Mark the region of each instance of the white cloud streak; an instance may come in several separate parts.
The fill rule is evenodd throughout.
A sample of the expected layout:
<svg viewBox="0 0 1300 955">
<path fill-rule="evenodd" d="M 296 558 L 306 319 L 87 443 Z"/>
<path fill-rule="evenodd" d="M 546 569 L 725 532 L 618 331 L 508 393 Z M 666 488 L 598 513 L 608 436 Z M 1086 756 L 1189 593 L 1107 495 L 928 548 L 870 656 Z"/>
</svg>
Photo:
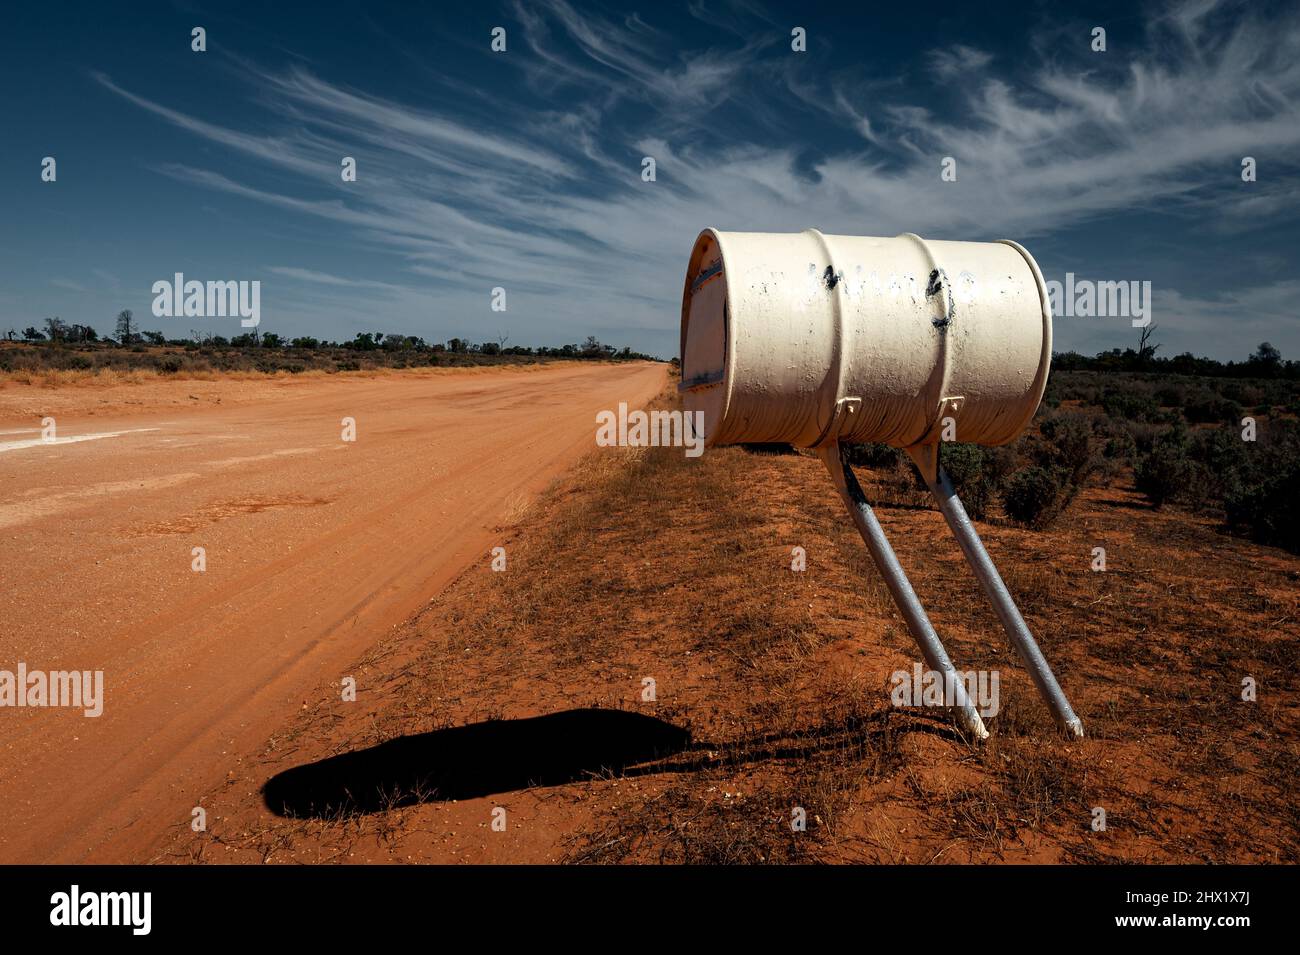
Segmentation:
<svg viewBox="0 0 1300 955">
<path fill-rule="evenodd" d="M 176 179 L 336 224 L 366 244 L 397 254 L 417 287 L 423 282 L 468 308 L 496 284 L 521 291 L 511 307 L 516 339 L 537 338 L 548 322 L 579 328 L 594 315 L 607 327 L 662 328 L 667 343 L 677 320 L 682 269 L 694 235 L 704 226 L 751 230 L 821 230 L 876 235 L 911 230 L 939 238 L 1032 238 L 1137 210 L 1176 211 L 1232 231 L 1247 228 L 1259 198 L 1231 192 L 1242 154 L 1300 152 L 1300 22 L 1294 12 L 1265 21 L 1246 14 L 1224 25 L 1222 6 L 1209 0 L 1170 8 L 1149 20 L 1146 45 L 1129 58 L 1112 53 L 1071 66 L 1045 60 L 1016 76 L 991 74 L 998 61 L 968 45 L 930 51 L 924 64 L 961 104 L 941 115 L 899 85 L 879 84 L 869 117 L 859 90 L 846 76 L 799 77 L 779 59 L 782 33 L 773 30 L 728 49 L 680 52 L 669 38 L 634 15 L 621 22 L 579 13 L 564 0 L 516 7 L 524 41 L 509 58 L 530 89 L 563 92 L 564 109 L 542 114 L 504 102 L 493 116 L 405 104 L 331 83 L 297 66 L 255 77 L 277 133 L 230 129 L 190 115 L 96 76 L 107 89 L 177 127 L 301 178 L 294 192 L 255 187 L 221 172 L 170 163 L 158 169 Z M 716 132 L 731 113 L 770 130 L 777 109 L 789 111 L 784 139 L 729 137 Z M 827 150 L 798 139 L 804 116 L 838 121 L 845 144 Z M 359 183 L 339 182 L 338 156 L 358 157 Z M 1300 189 L 1273 184 L 1268 196 L 1294 210 Z M 958 183 L 941 183 L 938 164 L 945 155 L 958 159 Z M 659 182 L 639 180 L 641 155 L 657 158 Z M 331 285 L 326 273 L 279 268 L 284 276 Z M 776 79 L 776 90 L 752 80 L 755 75 Z"/>
</svg>

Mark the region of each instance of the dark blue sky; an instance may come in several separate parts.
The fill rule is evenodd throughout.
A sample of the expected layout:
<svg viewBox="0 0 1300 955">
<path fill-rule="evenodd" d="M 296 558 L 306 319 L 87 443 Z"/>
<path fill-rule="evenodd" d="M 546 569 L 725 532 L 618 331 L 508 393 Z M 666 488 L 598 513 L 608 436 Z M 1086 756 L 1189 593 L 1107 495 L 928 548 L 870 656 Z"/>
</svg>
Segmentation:
<svg viewBox="0 0 1300 955">
<path fill-rule="evenodd" d="M 597 337 L 666 356 L 675 353 L 682 273 L 700 228 L 890 235 L 910 230 L 931 238 L 1022 240 L 1050 278 L 1151 281 L 1161 350 L 1243 358 L 1264 338 L 1300 359 L 1297 205 L 1300 198 L 1300 12 L 1293 3 L 1087 4 L 1065 14 L 1055 4 L 922 6 L 714 3 L 585 6 L 559 0 L 530 4 L 382 5 L 37 3 L 5 12 L 0 130 L 0 333 L 56 315 L 109 332 L 120 308 L 176 338 L 195 328 L 236 335 L 239 321 L 153 318 L 151 284 L 181 270 L 188 278 L 261 280 L 263 331 L 348 339 L 360 329 L 546 345 Z M 1090 352 L 1137 343 L 1127 318 L 1057 318 L 1056 347 Z M 340 181 L 341 157 L 357 158 L 358 182 Z M 57 158 L 58 182 L 40 182 L 42 157 Z M 206 27 L 208 52 L 190 51 L 191 27 Z M 957 158 L 957 182 L 940 183 L 942 157 Z M 1258 182 L 1241 182 L 1241 157 L 1256 157 Z M 807 53 L 790 51 L 792 27 L 807 28 Z M 1090 50 L 1092 27 L 1107 28 L 1107 52 Z M 507 288 L 507 312 L 490 310 L 492 287 Z M 656 158 L 657 182 L 641 181 L 641 158 Z M 506 28 L 507 52 L 490 51 L 494 26 Z"/>
</svg>

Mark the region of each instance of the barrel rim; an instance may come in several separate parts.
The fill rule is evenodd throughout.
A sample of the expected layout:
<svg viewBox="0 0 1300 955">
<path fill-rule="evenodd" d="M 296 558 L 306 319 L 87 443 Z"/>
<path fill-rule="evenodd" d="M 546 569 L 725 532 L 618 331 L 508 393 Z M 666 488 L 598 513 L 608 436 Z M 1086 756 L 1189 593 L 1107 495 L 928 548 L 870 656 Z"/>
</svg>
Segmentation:
<svg viewBox="0 0 1300 955">
<path fill-rule="evenodd" d="M 735 351 L 735 328 L 730 316 L 731 288 L 727 266 L 726 251 L 722 238 L 723 232 L 713 227 L 706 227 L 698 234 L 689 257 L 683 289 L 679 347 L 681 383 L 685 384 L 685 373 L 686 349 L 694 280 L 699 272 L 705 239 L 711 239 L 717 247 L 721 269 L 721 279 L 726 289 L 723 305 L 723 346 L 722 379 L 718 386 L 723 388 L 721 403 L 712 433 L 706 435 L 707 444 L 713 444 L 730 409 L 733 391 Z"/>
<path fill-rule="evenodd" d="M 1037 394 L 1027 414 L 1021 421 L 1016 431 L 1016 437 L 1023 435 L 1036 414 L 1044 396 L 1050 371 L 1053 339 L 1053 316 L 1051 311 L 1050 298 L 1043 275 L 1035 259 L 1022 244 L 1010 239 L 1001 239 L 997 241 L 1013 248 L 1019 252 L 1030 268 L 1038 287 L 1043 324 L 1043 331 L 1039 365 L 1036 378 Z M 1012 437 L 1006 444 L 1017 439 Z"/>
</svg>

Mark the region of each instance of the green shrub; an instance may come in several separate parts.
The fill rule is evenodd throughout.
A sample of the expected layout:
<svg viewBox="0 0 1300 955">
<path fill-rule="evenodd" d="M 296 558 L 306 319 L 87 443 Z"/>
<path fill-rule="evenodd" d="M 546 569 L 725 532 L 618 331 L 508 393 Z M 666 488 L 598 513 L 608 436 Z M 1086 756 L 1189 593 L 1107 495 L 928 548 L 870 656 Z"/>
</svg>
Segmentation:
<svg viewBox="0 0 1300 955">
<path fill-rule="evenodd" d="M 1049 408 L 1056 408 L 1064 401 L 1078 401 L 1086 405 L 1097 405 L 1099 401 L 1099 389 L 1095 383 L 1096 375 L 1089 373 L 1080 374 L 1054 373 L 1049 378 L 1044 403 Z"/>
<path fill-rule="evenodd" d="M 1015 452 L 1008 448 L 987 448 L 976 445 L 942 441 L 939 446 L 939 459 L 966 511 L 974 519 L 987 519 L 992 503 L 998 498 L 1015 461 Z M 933 501 L 919 471 L 905 452 L 882 444 L 849 445 L 848 460 L 852 466 L 869 467 L 885 473 L 877 478 L 877 484 L 885 493 L 885 498 L 892 503 L 910 506 L 923 506 Z"/>
<path fill-rule="evenodd" d="M 1284 475 L 1269 476 L 1260 482 L 1238 487 L 1231 490 L 1225 500 L 1225 512 L 1230 526 L 1245 529 L 1251 538 L 1260 543 L 1282 547 L 1294 553 L 1300 553 L 1300 508 L 1296 507 L 1294 499 L 1296 482 L 1300 480 L 1300 467 L 1294 467 Z"/>
<path fill-rule="evenodd" d="M 1153 421 L 1158 420 L 1163 416 L 1160 407 L 1152 396 L 1145 393 L 1126 390 L 1122 391 L 1114 388 L 1106 388 L 1102 395 L 1101 404 L 1104 410 L 1109 417 L 1138 421 Z"/>
<path fill-rule="evenodd" d="M 854 467 L 881 468 L 893 466 L 904 453 L 886 444 L 877 443 L 849 444 L 846 449 L 848 463 Z"/>
<path fill-rule="evenodd" d="M 1035 444 L 1035 455 L 1039 465 L 1050 470 L 1059 469 L 1065 472 L 1067 482 L 1079 489 L 1097 466 L 1093 443 L 1093 428 L 1089 418 L 1079 414 L 1061 414 L 1048 417 L 1040 425 L 1041 441 Z"/>
<path fill-rule="evenodd" d="M 1154 393 L 1155 399 L 1161 407 L 1180 408 L 1187 402 L 1187 391 L 1185 386 L 1181 384 L 1171 383 L 1158 387 Z"/>
<path fill-rule="evenodd" d="M 1107 419 L 1103 424 L 1101 435 L 1104 439 L 1101 453 L 1105 458 L 1115 461 L 1132 462 L 1137 452 L 1137 445 L 1133 432 L 1122 424 Z"/>
<path fill-rule="evenodd" d="M 1242 440 L 1235 427 L 1199 430 L 1192 436 L 1189 454 L 1195 464 L 1195 475 L 1189 493 L 1189 502 L 1202 509 L 1221 504 L 1229 494 L 1239 488 L 1251 466 L 1247 443 Z"/>
<path fill-rule="evenodd" d="M 1239 422 L 1244 412 L 1242 405 L 1231 399 L 1212 394 L 1205 394 L 1192 399 L 1183 407 L 1183 415 L 1189 423 L 1226 423 L 1235 424 Z"/>
<path fill-rule="evenodd" d="M 1276 423 L 1259 437 L 1259 446 L 1248 453 L 1250 462 L 1237 472 L 1237 479 L 1225 490 L 1224 507 L 1229 527 L 1245 530 L 1256 542 L 1282 547 L 1294 553 L 1300 553 L 1300 510 L 1295 501 L 1296 488 L 1300 485 L 1300 428 L 1292 421 Z"/>
<path fill-rule="evenodd" d="M 1002 448 L 986 448 L 971 444 L 945 442 L 940 445 L 940 464 L 949 477 L 954 489 L 969 515 L 976 519 L 985 519 L 993 502 L 1002 489 L 1009 467 L 1010 455 Z"/>
<path fill-rule="evenodd" d="M 1020 477 L 1016 493 L 1025 509 L 1023 516 L 1018 517 L 1010 512 L 1017 504 L 1011 504 L 1007 512 L 1013 519 L 1030 526 L 1042 527 L 1048 524 L 1069 505 L 1085 485 L 1089 477 L 1097 471 L 1099 462 L 1091 417 L 1077 412 L 1047 414 L 1039 424 L 1038 433 L 1024 442 L 1031 465 L 1050 478 L 1055 487 L 1050 504 L 1042 504 L 1036 510 L 1033 501 L 1035 495 L 1034 484 L 1042 485 L 1044 481 L 1037 472 L 1030 478 Z"/>
<path fill-rule="evenodd" d="M 1127 423 L 1126 427 L 1133 439 L 1137 456 L 1150 453 L 1158 436 L 1166 430 L 1152 423 Z"/>
<path fill-rule="evenodd" d="M 1189 455 L 1191 442 L 1186 427 L 1179 423 L 1156 438 L 1151 451 L 1140 458 L 1135 467 L 1135 487 L 1158 508 L 1168 502 L 1187 496 L 1196 478 L 1196 469 Z"/>
<path fill-rule="evenodd" d="M 1045 526 L 1060 513 L 1064 476 L 1062 472 L 1039 466 L 1031 466 L 1013 475 L 1008 481 L 1004 495 L 1004 510 L 1011 519 L 1027 526 L 1038 528 Z"/>
</svg>

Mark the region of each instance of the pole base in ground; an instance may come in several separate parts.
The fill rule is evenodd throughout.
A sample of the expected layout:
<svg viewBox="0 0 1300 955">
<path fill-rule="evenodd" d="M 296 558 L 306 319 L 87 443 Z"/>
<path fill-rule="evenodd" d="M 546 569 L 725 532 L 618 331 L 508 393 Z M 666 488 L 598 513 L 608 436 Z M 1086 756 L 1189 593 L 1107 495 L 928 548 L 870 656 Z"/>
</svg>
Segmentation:
<svg viewBox="0 0 1300 955">
<path fill-rule="evenodd" d="M 944 648 L 926 614 L 852 471 L 843 460 L 838 442 L 817 448 L 819 456 L 827 468 L 877 568 L 883 577 L 896 605 L 902 614 L 930 669 L 943 675 L 946 683 L 954 688 L 953 709 L 959 727 L 970 736 L 978 740 L 988 739 L 989 734 L 980 715 L 971 702 Z"/>
<path fill-rule="evenodd" d="M 1038 690 L 1060 727 L 1073 738 L 1083 738 L 1083 723 L 1075 713 L 1007 589 L 946 474 L 938 464 L 938 444 L 930 444 L 907 449 L 935 499 L 950 529 Z"/>
</svg>

